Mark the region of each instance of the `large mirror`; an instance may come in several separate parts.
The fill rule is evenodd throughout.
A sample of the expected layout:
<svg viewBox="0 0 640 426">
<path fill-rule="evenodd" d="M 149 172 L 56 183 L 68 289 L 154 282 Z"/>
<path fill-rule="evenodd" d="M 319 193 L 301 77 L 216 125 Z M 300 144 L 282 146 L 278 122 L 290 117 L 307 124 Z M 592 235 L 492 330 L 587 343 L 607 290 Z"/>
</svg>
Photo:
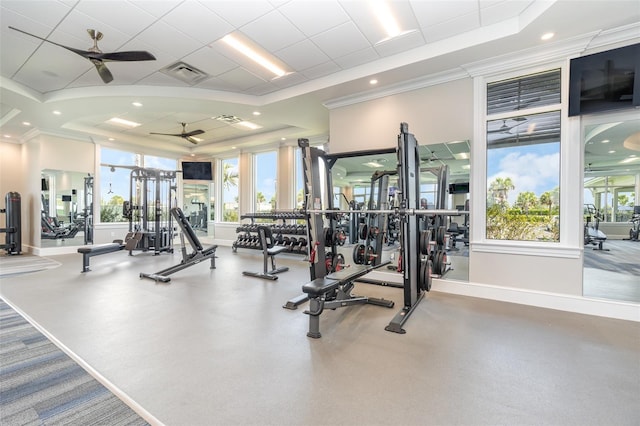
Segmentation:
<svg viewBox="0 0 640 426">
<path fill-rule="evenodd" d="M 41 207 L 41 248 L 83 245 L 93 242 L 93 177 L 86 173 L 63 171 L 59 170 L 43 169 L 41 173 L 41 195 L 40 199 Z"/>
<path fill-rule="evenodd" d="M 214 215 L 215 209 L 213 196 L 212 198 L 209 183 L 183 183 L 183 201 L 182 209 L 191 226 L 198 236 L 208 236 L 208 226 L 209 222 L 214 220 Z"/>
<path fill-rule="evenodd" d="M 441 208 L 461 211 L 458 215 L 448 216 L 441 225 L 446 227 L 445 246 L 448 267 L 442 276 L 446 279 L 468 281 L 468 261 L 469 207 L 470 146 L 468 141 L 454 141 L 446 143 L 420 146 L 421 171 L 420 182 L 420 208 L 425 209 Z M 341 210 L 354 209 L 360 211 L 368 209 L 389 209 L 397 186 L 397 176 L 393 173 L 397 166 L 397 156 L 394 149 L 365 155 L 339 157 L 331 167 L 333 190 L 333 206 Z M 381 255 L 383 261 L 389 260 L 395 261 L 399 247 L 399 226 L 397 218 L 389 217 L 385 220 L 386 234 Z M 344 230 L 347 237 L 345 245 L 341 249 L 346 259 L 351 260 L 352 253 L 359 243 L 359 230 L 358 217 L 352 214 L 352 218 L 345 216 L 339 225 Z M 383 175 L 388 172 L 388 195 L 385 200 L 377 194 L 380 188 L 377 184 L 372 185 L 372 180 L 376 181 L 375 177 Z M 438 200 L 439 188 L 444 188 L 444 194 L 439 204 Z M 426 228 L 432 225 L 426 217 L 422 226 Z"/>
<path fill-rule="evenodd" d="M 585 123 L 583 131 L 584 143 L 584 204 L 583 208 L 584 242 L 583 296 L 588 297 L 626 301 L 640 303 L 640 287 L 638 281 L 640 274 L 640 240 L 638 231 L 640 226 L 640 128 L 640 121 L 634 113 L 612 115 L 607 122 Z"/>
</svg>

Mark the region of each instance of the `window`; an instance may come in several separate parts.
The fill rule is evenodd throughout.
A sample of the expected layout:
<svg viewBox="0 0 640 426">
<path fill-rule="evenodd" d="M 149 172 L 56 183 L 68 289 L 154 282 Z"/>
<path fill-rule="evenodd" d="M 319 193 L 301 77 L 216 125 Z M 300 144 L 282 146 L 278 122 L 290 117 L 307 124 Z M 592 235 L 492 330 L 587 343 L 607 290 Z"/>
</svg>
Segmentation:
<svg viewBox="0 0 640 426">
<path fill-rule="evenodd" d="M 255 193 L 254 208 L 253 212 L 269 212 L 276 209 L 277 175 L 277 151 L 271 151 L 269 152 L 259 153 L 254 155 L 254 187 Z"/>
<path fill-rule="evenodd" d="M 238 169 L 238 158 L 224 159 L 221 163 L 222 200 L 222 222 L 239 222 L 238 191 L 239 178 Z"/>
<path fill-rule="evenodd" d="M 487 84 L 487 111 L 486 134 L 487 150 L 486 239 L 559 242 L 560 158 L 560 70 L 545 72 Z"/>
<path fill-rule="evenodd" d="M 144 155 L 143 159 L 143 163 L 145 168 L 151 168 L 163 170 L 172 170 L 170 171 L 176 170 L 177 165 L 177 161 L 174 159 L 154 156 L 148 155 Z"/>
<path fill-rule="evenodd" d="M 100 202 L 100 222 L 123 222 L 122 211 L 123 202 L 130 199 L 130 168 L 141 165 L 140 156 L 134 153 L 110 149 L 102 147 L 101 152 L 101 165 L 100 193 L 101 197 Z"/>
</svg>

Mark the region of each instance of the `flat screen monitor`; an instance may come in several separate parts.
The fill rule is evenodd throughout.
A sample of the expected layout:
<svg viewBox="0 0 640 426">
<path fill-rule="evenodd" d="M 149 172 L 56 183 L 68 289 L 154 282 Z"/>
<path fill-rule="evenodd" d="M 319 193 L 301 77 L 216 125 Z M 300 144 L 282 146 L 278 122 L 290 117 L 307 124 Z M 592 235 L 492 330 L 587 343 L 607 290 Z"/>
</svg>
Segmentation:
<svg viewBox="0 0 640 426">
<path fill-rule="evenodd" d="M 200 180 L 213 181 L 212 166 L 211 162 L 183 162 L 182 165 L 183 180 Z"/>
<path fill-rule="evenodd" d="M 71 202 L 72 200 L 72 196 L 70 195 L 62 195 L 62 201 L 65 202 Z"/>
<path fill-rule="evenodd" d="M 48 191 L 48 187 L 49 187 L 47 178 L 41 178 L 41 190 L 44 191 Z"/>
<path fill-rule="evenodd" d="M 571 60 L 570 64 L 569 87 L 569 116 L 575 116 L 579 115 L 640 106 L 640 44 L 636 44 L 580 57 Z"/>
<path fill-rule="evenodd" d="M 469 185 L 468 181 L 463 183 L 453 183 L 449 184 L 449 193 L 452 194 L 456 194 L 469 193 Z"/>
</svg>

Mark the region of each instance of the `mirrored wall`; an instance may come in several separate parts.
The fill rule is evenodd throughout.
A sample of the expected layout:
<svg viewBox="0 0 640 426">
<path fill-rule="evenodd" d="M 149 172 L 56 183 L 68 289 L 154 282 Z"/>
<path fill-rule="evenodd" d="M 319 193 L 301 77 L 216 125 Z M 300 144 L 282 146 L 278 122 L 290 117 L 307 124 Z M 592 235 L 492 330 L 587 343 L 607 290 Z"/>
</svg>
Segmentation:
<svg viewBox="0 0 640 426">
<path fill-rule="evenodd" d="M 584 238 L 583 295 L 587 297 L 625 301 L 640 303 L 640 239 L 638 235 L 640 226 L 640 200 L 638 196 L 640 192 L 640 121 L 635 114 L 627 114 L 608 115 L 608 120 L 591 123 L 586 122 L 583 129 L 584 157 L 584 204 L 583 208 Z"/>
<path fill-rule="evenodd" d="M 40 223 L 41 229 L 41 248 L 82 245 L 93 242 L 93 177 L 86 173 L 63 171 L 59 170 L 43 169 L 41 173 L 41 195 L 40 199 L 41 213 Z"/>
<path fill-rule="evenodd" d="M 446 279 L 468 281 L 468 261 L 469 211 L 470 144 L 467 140 L 420 146 L 421 171 L 420 182 L 420 208 L 427 209 L 440 208 L 458 210 L 460 214 L 446 217 L 442 224 L 446 229 L 446 251 L 450 265 L 443 277 Z M 333 206 L 342 210 L 354 209 L 363 212 L 369 209 L 389 209 L 394 202 L 394 192 L 398 185 L 397 176 L 393 173 L 397 167 L 397 158 L 395 150 L 387 152 L 338 158 L 331 168 L 333 187 Z M 393 268 L 399 249 L 399 218 L 389 215 L 384 222 L 386 235 L 381 255 L 383 261 L 391 260 L 389 267 Z M 347 237 L 345 245 L 339 250 L 351 264 L 352 252 L 358 244 L 358 229 L 357 217 L 345 215 L 339 225 L 344 230 Z M 380 188 L 372 183 L 376 177 L 388 173 L 388 199 L 381 198 L 377 192 Z M 429 218 L 425 218 L 422 228 L 433 227 Z M 438 188 L 444 188 L 444 195 Z"/>
<path fill-rule="evenodd" d="M 182 209 L 190 224 L 198 236 L 208 236 L 208 223 L 214 220 L 215 205 L 212 191 L 211 190 L 211 184 L 205 183 L 183 183 L 183 196 Z"/>
</svg>

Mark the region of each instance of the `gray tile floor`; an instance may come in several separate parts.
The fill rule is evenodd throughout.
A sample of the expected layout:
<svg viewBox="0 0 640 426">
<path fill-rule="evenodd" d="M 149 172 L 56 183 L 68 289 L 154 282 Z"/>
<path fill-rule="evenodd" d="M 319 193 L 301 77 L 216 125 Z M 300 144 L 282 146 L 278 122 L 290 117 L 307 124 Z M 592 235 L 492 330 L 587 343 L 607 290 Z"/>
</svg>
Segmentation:
<svg viewBox="0 0 640 426">
<path fill-rule="evenodd" d="M 179 254 L 154 256 L 141 254 L 129 258 L 124 251 L 91 258 L 92 272 L 81 274 L 81 255 L 54 256 L 62 264 L 59 268 L 0 280 L 0 294 L 14 304 L 164 424 L 171 425 L 329 425 L 413 425 L 436 424 L 494 425 L 548 424 L 563 425 L 637 425 L 640 414 L 640 324 L 434 292 L 426 296 L 407 322 L 405 336 L 384 331 L 384 327 L 400 308 L 402 294 L 397 288 L 358 284 L 355 293 L 396 300 L 396 309 L 364 305 L 323 312 L 321 319 L 322 339 L 306 338 L 308 319 L 302 312 L 282 309 L 283 302 L 298 294 L 302 283 L 308 281 L 308 270 L 301 256 L 285 256 L 277 262 L 292 269 L 275 282 L 241 276 L 242 270 L 261 270 L 260 253 L 219 247 L 216 270 L 209 271 L 207 261 L 173 275 L 168 285 L 137 278 L 140 272 L 154 272 L 179 261 Z"/>
</svg>

